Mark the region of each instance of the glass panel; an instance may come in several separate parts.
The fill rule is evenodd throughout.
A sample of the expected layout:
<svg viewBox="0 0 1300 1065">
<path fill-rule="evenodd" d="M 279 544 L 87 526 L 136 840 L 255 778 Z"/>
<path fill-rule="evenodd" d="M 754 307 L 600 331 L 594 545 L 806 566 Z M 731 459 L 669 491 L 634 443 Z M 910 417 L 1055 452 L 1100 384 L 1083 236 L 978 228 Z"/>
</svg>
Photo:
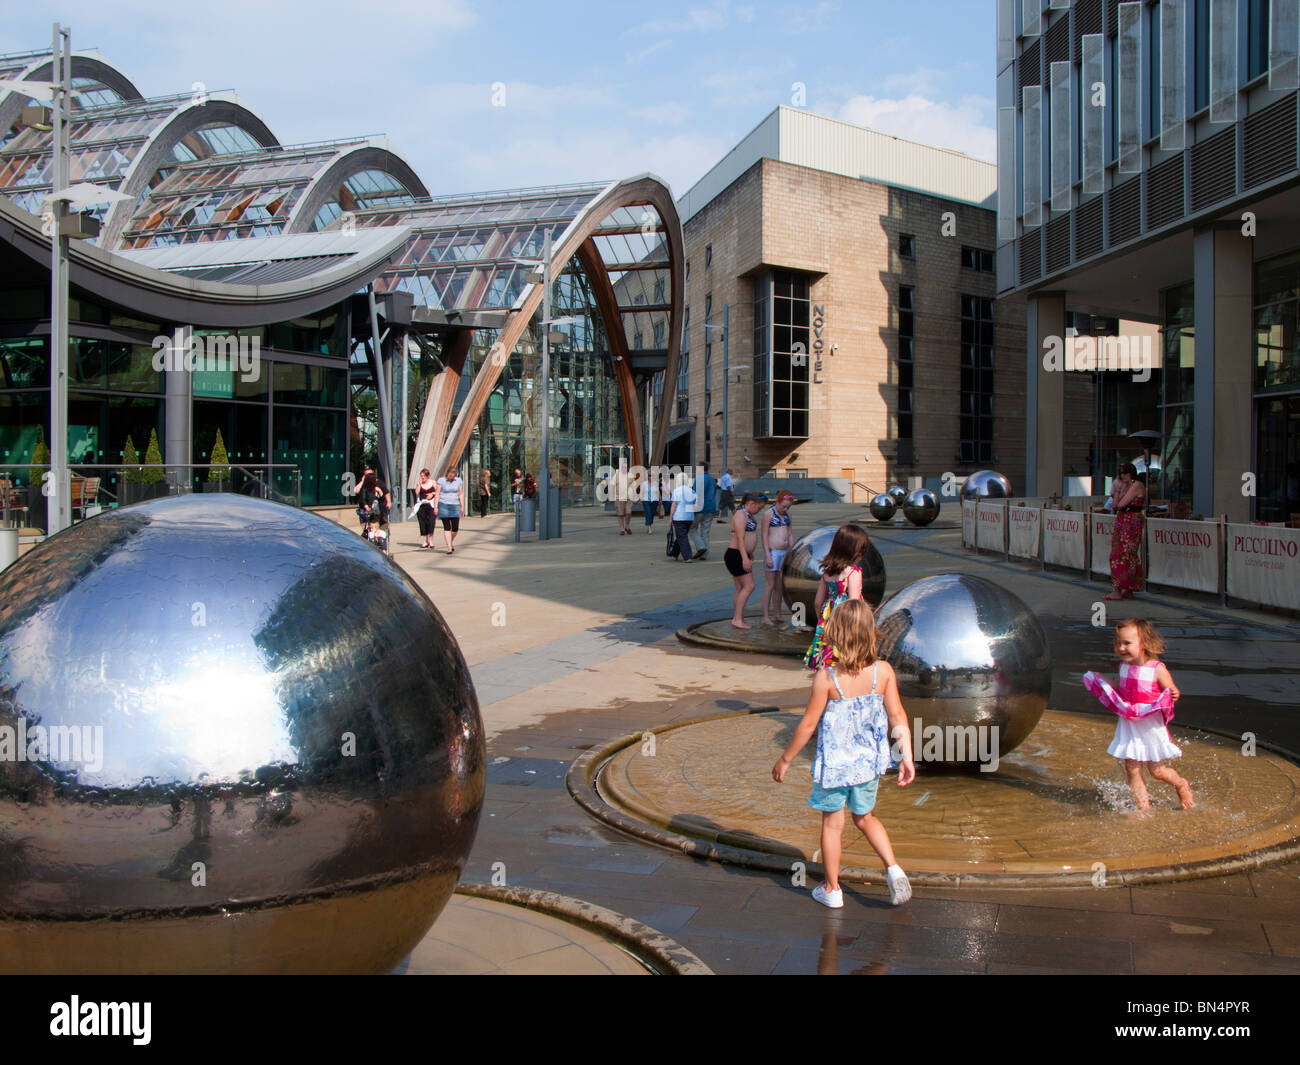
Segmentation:
<svg viewBox="0 0 1300 1065">
<path fill-rule="evenodd" d="M 1050 143 L 1051 167 L 1051 208 L 1053 212 L 1069 211 L 1071 204 L 1071 103 L 1070 86 L 1071 64 L 1067 62 L 1053 62 L 1050 67 L 1051 92 L 1050 99 L 1051 124 Z"/>
<path fill-rule="evenodd" d="M 1237 116 L 1237 0 L 1210 0 L 1210 30 L 1209 53 L 1210 81 L 1210 121 L 1214 123 L 1235 121 Z"/>
<path fill-rule="evenodd" d="M 1014 240 L 1016 233 L 1016 132 L 1017 110 L 1013 106 L 998 110 L 998 157 L 997 224 L 999 241 Z"/>
<path fill-rule="evenodd" d="M 1023 89 L 1023 222 L 1028 227 L 1042 225 L 1043 176 L 1042 171 L 1043 157 L 1042 136 L 1043 132 L 1042 91 L 1041 86 L 1028 86 Z"/>
<path fill-rule="evenodd" d="M 1120 3 L 1118 9 L 1119 13 L 1117 46 L 1118 62 L 1117 92 L 1119 168 L 1121 172 L 1137 172 L 1141 167 L 1140 75 L 1141 63 L 1141 2 Z"/>
<path fill-rule="evenodd" d="M 1014 10 L 1015 0 L 997 0 L 997 67 L 1000 70 L 1015 59 L 1015 25 Z"/>
<path fill-rule="evenodd" d="M 1185 148 L 1185 91 L 1186 85 L 1185 62 L 1185 0 L 1160 0 L 1159 17 L 1161 45 L 1160 60 L 1160 144 L 1161 150 L 1179 150 Z"/>
<path fill-rule="evenodd" d="M 0 389 L 50 388 L 50 377 L 47 339 L 42 337 L 18 337 L 14 338 L 0 338 Z M 0 457 L 0 462 L 8 461 Z"/>
<path fill-rule="evenodd" d="M 1269 63 L 1269 86 L 1271 90 L 1279 91 L 1295 89 L 1300 83 L 1300 65 L 1297 60 L 1300 49 L 1300 6 L 1293 0 L 1270 0 Z"/>
<path fill-rule="evenodd" d="M 1023 26 L 1023 36 L 1027 38 L 1038 36 L 1042 33 L 1042 0 L 1023 0 L 1022 12 Z"/>
<path fill-rule="evenodd" d="M 1085 194 L 1099 193 L 1103 190 L 1105 101 L 1104 62 L 1103 36 L 1098 33 L 1082 36 L 1082 133 L 1081 156 L 1082 187 Z"/>
</svg>

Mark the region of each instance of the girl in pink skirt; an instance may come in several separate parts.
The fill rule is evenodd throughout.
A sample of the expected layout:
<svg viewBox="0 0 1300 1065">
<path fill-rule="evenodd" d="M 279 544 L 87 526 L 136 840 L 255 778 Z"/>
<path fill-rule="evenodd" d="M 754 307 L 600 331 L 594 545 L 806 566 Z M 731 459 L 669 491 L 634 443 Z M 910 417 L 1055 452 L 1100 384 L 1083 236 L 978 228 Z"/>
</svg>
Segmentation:
<svg viewBox="0 0 1300 1065">
<path fill-rule="evenodd" d="M 1183 752 L 1173 742 L 1167 727 L 1174 714 L 1174 704 L 1180 695 L 1166 666 L 1155 658 L 1165 650 L 1163 639 L 1151 623 L 1143 619 L 1126 619 L 1116 625 L 1115 650 L 1120 660 L 1120 686 L 1118 692 L 1098 674 L 1087 672 L 1082 679 L 1085 687 L 1119 717 L 1114 738 L 1108 748 L 1108 753 L 1123 760 L 1130 789 L 1138 810 L 1150 809 L 1150 799 L 1143 776 L 1143 768 L 1154 778 L 1174 787 L 1183 810 L 1193 807 L 1193 795 L 1188 781 L 1166 764 L 1165 759 L 1180 757 Z"/>
</svg>

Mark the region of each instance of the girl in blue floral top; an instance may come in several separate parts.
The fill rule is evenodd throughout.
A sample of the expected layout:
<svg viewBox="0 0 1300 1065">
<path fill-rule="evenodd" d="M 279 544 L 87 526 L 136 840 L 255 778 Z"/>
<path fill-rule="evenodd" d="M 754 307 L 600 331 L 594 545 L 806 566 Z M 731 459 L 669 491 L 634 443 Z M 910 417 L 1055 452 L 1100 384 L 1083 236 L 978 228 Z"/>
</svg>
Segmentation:
<svg viewBox="0 0 1300 1065">
<path fill-rule="evenodd" d="M 854 822 L 883 861 L 892 905 L 901 905 L 911 897 L 911 886 L 896 859 L 885 827 L 873 813 L 879 777 L 890 768 L 895 758 L 899 761 L 898 785 L 907 786 L 915 777 L 910 731 L 892 666 L 876 658 L 876 631 L 872 612 L 866 601 L 852 598 L 835 607 L 825 625 L 824 637 L 834 661 L 816 672 L 808 706 L 787 749 L 771 771 L 775 782 L 783 782 L 792 761 L 817 732 L 817 750 L 812 769 L 813 785 L 808 804 L 822 813 L 821 849 L 826 881 L 812 892 L 815 900 L 831 908 L 843 908 L 843 899 L 838 878 L 846 804 L 853 816 Z M 895 742 L 891 753 L 890 733 Z"/>
</svg>

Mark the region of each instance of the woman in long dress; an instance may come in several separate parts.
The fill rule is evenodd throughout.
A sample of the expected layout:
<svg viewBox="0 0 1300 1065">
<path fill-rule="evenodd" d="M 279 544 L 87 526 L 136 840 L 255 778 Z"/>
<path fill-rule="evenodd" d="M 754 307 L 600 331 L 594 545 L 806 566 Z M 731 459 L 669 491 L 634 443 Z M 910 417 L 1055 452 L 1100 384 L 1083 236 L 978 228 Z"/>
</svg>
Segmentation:
<svg viewBox="0 0 1300 1065">
<path fill-rule="evenodd" d="M 1113 592 L 1104 598 L 1111 600 L 1130 598 L 1144 587 L 1144 575 L 1140 553 L 1144 524 L 1143 512 L 1146 490 L 1142 482 L 1138 480 L 1135 466 L 1129 462 L 1119 467 L 1120 487 L 1115 495 L 1115 521 L 1110 559 Z"/>
</svg>

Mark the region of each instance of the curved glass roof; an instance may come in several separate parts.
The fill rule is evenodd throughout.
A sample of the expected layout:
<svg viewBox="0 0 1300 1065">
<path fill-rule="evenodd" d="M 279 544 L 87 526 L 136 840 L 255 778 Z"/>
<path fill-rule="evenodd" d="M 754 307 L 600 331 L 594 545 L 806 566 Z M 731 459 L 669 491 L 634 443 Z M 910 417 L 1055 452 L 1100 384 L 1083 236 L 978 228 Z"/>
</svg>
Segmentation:
<svg viewBox="0 0 1300 1065">
<path fill-rule="evenodd" d="M 246 237 L 270 236 L 284 232 L 296 204 L 310 186 L 329 166 L 355 152 L 372 149 L 375 141 L 365 138 L 265 149 L 179 165 L 143 197 L 125 228 L 120 244 L 121 248 L 143 248 Z M 323 229 L 346 211 L 414 201 L 415 197 L 396 176 L 360 163 L 357 170 L 343 178 L 333 197 L 318 212 L 310 229 Z"/>
<path fill-rule="evenodd" d="M 417 231 L 375 285 L 378 291 L 408 291 L 418 306 L 444 311 L 508 310 L 513 307 L 528 283 L 527 275 L 542 258 L 546 229 L 556 244 L 571 223 L 605 192 L 610 184 L 602 182 L 420 200 L 403 209 L 360 212 L 355 215 L 356 226 L 409 225 Z M 590 243 L 609 276 L 631 351 L 667 351 L 667 320 L 671 304 L 669 265 L 661 220 L 652 206 L 615 209 L 596 229 Z"/>
<path fill-rule="evenodd" d="M 118 188 L 141 151 L 179 109 L 193 103 L 190 95 L 115 103 L 74 114 L 69 135 L 69 179 L 71 183 L 86 182 Z M 24 129 L 0 148 L 0 190 L 29 212 L 38 213 L 41 198 L 52 189 L 52 130 Z M 218 120 L 205 127 L 185 133 L 171 147 L 169 158 L 150 179 L 156 182 L 181 163 L 260 146 L 254 135 L 227 120 Z"/>
</svg>

